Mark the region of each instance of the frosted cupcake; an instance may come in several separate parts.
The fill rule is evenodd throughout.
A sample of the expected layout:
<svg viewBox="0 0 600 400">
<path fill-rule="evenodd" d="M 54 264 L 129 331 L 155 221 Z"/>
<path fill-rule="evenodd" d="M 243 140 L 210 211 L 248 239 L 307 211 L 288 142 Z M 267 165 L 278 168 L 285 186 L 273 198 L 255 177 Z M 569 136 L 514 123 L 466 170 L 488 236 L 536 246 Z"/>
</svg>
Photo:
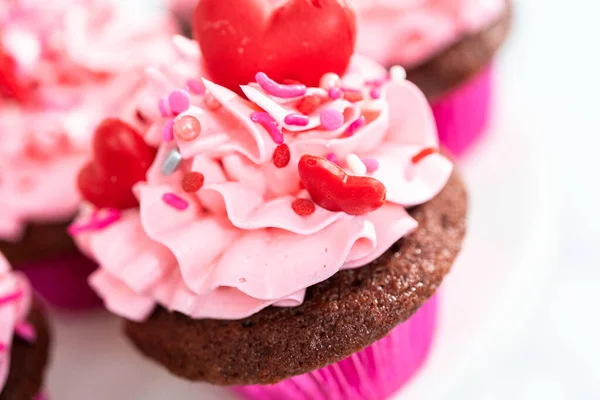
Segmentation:
<svg viewBox="0 0 600 400">
<path fill-rule="evenodd" d="M 463 153 L 484 130 L 489 119 L 493 84 L 492 64 L 495 54 L 505 40 L 510 26 L 511 7 L 508 0 L 348 0 L 356 9 L 358 21 L 358 51 L 373 58 L 387 67 L 399 64 L 408 70 L 408 79 L 414 82 L 421 88 L 432 103 L 442 143 L 456 154 Z"/>
<path fill-rule="evenodd" d="M 66 227 L 76 211 L 80 199 L 75 187 L 75 177 L 89 150 L 91 133 L 102 118 L 123 113 L 123 100 L 130 98 L 141 85 L 140 72 L 150 63 L 156 62 L 170 47 L 170 22 L 164 19 L 133 18 L 119 7 L 118 2 L 99 0 L 36 2 L 23 0 L 0 3 L 0 248 L 16 268 L 26 270 L 39 290 L 57 305 L 69 307 L 85 306 L 95 299 L 88 291 L 78 291 L 92 267 L 80 257 L 66 232 Z M 69 286 L 67 291 L 57 280 Z M 69 279 L 80 283 L 70 284 Z"/>
<path fill-rule="evenodd" d="M 18 272 L 12 272 L 4 256 L 0 253 L 0 353 L 0 388 L 0 399 L 4 400 L 17 399 L 33 399 L 40 400 L 44 398 L 40 393 L 42 387 L 44 371 L 48 360 L 50 342 L 47 322 L 38 304 L 32 302 L 30 285 L 26 278 Z"/>
<path fill-rule="evenodd" d="M 466 193 L 458 177 L 452 174 L 452 163 L 439 153 L 435 124 L 425 97 L 414 85 L 402 79 L 389 80 L 386 69 L 362 56 L 351 56 L 354 40 L 354 15 L 341 1 L 322 1 L 319 6 L 299 1 L 293 9 L 270 7 L 262 9 L 292 32 L 297 25 L 327 17 L 328 29 L 308 30 L 299 43 L 307 52 L 287 47 L 275 56 L 245 53 L 246 64 L 222 66 L 233 72 L 222 79 L 214 73 L 224 52 L 212 54 L 211 47 L 224 47 L 239 54 L 238 49 L 256 49 L 258 35 L 237 20 L 258 10 L 245 8 L 238 16 L 219 1 L 201 1 L 197 14 L 198 26 L 217 29 L 222 43 L 207 40 L 216 32 L 198 31 L 203 58 L 196 42 L 179 37 L 175 42 L 180 59 L 148 72 L 148 88 L 135 100 L 150 128 L 141 129 L 134 121 L 111 119 L 100 125 L 94 137 L 95 156 L 79 175 L 79 187 L 87 203 L 74 226 L 80 247 L 101 265 L 89 280 L 110 310 L 125 319 L 125 332 L 140 351 L 183 378 L 233 387 L 246 398 L 309 399 L 348 398 L 383 398 L 399 390 L 425 361 L 433 338 L 437 300 L 435 293 L 460 249 L 465 227 Z M 252 81 L 240 81 L 253 63 L 265 56 L 276 68 L 255 72 Z M 224 44 L 234 39 L 221 34 L 220 28 L 234 23 L 244 42 L 235 48 Z M 332 55 L 322 53 L 335 42 L 339 50 Z M 287 50 L 300 65 L 289 62 Z M 97 180 L 98 174 L 112 179 Z M 296 83 L 279 78 L 286 75 Z"/>
</svg>

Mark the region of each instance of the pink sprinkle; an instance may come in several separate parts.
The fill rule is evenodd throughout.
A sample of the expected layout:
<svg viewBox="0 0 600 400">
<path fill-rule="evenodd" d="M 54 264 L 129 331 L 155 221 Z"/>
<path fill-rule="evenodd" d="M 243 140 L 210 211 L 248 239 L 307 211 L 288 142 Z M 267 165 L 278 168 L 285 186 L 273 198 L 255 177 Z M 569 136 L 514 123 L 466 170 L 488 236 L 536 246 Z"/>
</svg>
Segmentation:
<svg viewBox="0 0 600 400">
<path fill-rule="evenodd" d="M 250 117 L 253 122 L 261 124 L 269 133 L 273 140 L 277 144 L 283 144 L 284 140 L 284 136 L 275 119 L 271 115 L 266 112 L 253 112 Z"/>
<path fill-rule="evenodd" d="M 167 101 L 168 103 L 167 99 L 163 98 L 160 98 L 159 103 L 159 110 L 161 114 L 161 116 L 166 117 L 172 116 L 168 108 Z"/>
<path fill-rule="evenodd" d="M 342 97 L 343 95 L 343 90 L 339 88 L 335 87 L 334 87 L 329 90 L 328 94 L 331 99 L 336 100 Z"/>
<path fill-rule="evenodd" d="M 266 92 L 274 96 L 281 98 L 293 98 L 303 96 L 306 94 L 307 90 L 306 86 L 301 84 L 294 84 L 286 85 L 280 84 L 272 80 L 263 72 L 258 72 L 255 77 L 256 81 L 261 87 Z"/>
<path fill-rule="evenodd" d="M 68 233 L 73 236 L 75 236 L 84 232 L 97 230 L 101 230 L 106 228 L 119 220 L 121 215 L 119 209 L 102 209 L 104 210 L 99 210 L 93 213 L 88 223 L 80 224 L 72 224 L 68 229 Z"/>
<path fill-rule="evenodd" d="M 379 99 L 381 96 L 381 87 L 377 86 L 378 87 L 375 87 L 371 90 L 370 95 L 372 99 Z"/>
<path fill-rule="evenodd" d="M 365 125 L 366 123 L 365 117 L 362 114 L 359 118 L 350 124 L 346 132 L 346 136 L 349 137 L 354 135 L 358 129 L 359 129 Z"/>
<path fill-rule="evenodd" d="M 0 352 L 5 352 L 7 349 L 7 345 L 5 343 L 1 342 L 0 343 Z"/>
<path fill-rule="evenodd" d="M 379 169 L 379 163 L 377 159 L 373 158 L 361 158 L 361 160 L 366 167 L 367 168 L 367 172 L 370 173 L 374 172 Z"/>
<path fill-rule="evenodd" d="M 190 79 L 186 82 L 187 86 L 193 94 L 201 95 L 205 93 L 205 88 L 202 82 L 199 81 L 194 79 Z"/>
<path fill-rule="evenodd" d="M 173 140 L 174 136 L 174 131 L 173 129 L 174 125 L 174 121 L 173 119 L 169 119 L 164 125 L 162 131 L 162 137 L 165 142 L 169 142 Z"/>
<path fill-rule="evenodd" d="M 0 297 L 0 306 L 2 306 L 8 303 L 11 303 L 18 300 L 23 296 L 23 292 L 21 290 L 17 290 L 16 292 Z"/>
<path fill-rule="evenodd" d="M 188 110 L 191 104 L 191 99 L 190 94 L 186 91 L 182 89 L 177 89 L 170 93 L 168 100 L 170 108 L 174 113 L 179 114 Z"/>
<path fill-rule="evenodd" d="M 310 121 L 309 117 L 305 116 L 306 115 L 293 113 L 291 114 L 290 114 L 285 117 L 284 121 L 287 125 L 302 126 L 306 126 L 308 125 Z"/>
<path fill-rule="evenodd" d="M 333 153 L 328 153 L 325 158 L 331 162 L 337 165 L 339 165 L 339 160 L 337 156 Z"/>
<path fill-rule="evenodd" d="M 15 331 L 18 336 L 29 343 L 34 343 L 37 337 L 36 331 L 34 326 L 27 322 L 22 322 L 15 326 Z"/>
<path fill-rule="evenodd" d="M 320 118 L 321 124 L 325 129 L 329 131 L 333 131 L 339 129 L 344 123 L 344 117 L 342 113 L 332 108 L 327 108 L 322 110 L 320 114 Z"/>
<path fill-rule="evenodd" d="M 185 200 L 178 196 L 172 193 L 165 193 L 162 198 L 165 203 L 178 210 L 184 210 L 188 208 L 189 207 L 189 203 Z"/>
</svg>

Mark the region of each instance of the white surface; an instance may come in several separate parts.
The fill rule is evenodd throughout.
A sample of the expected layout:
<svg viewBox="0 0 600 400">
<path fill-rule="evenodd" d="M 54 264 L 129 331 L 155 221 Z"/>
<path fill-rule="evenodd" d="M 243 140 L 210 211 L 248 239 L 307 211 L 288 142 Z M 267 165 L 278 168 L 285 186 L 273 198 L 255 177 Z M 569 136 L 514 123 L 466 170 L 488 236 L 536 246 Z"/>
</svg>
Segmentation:
<svg viewBox="0 0 600 400">
<path fill-rule="evenodd" d="M 505 108 L 500 115 L 499 126 L 505 127 L 480 148 L 479 161 L 471 160 L 465 165 L 472 198 L 472 224 L 465 252 L 448 281 L 441 332 L 434 354 L 423 372 L 400 398 L 405 399 L 545 399 L 600 399 L 600 369 L 596 366 L 600 352 L 600 326 L 598 319 L 600 268 L 598 241 L 600 237 L 600 192 L 598 185 L 600 134 L 600 112 L 598 103 L 600 60 L 597 47 L 589 38 L 600 38 L 600 4 L 592 0 L 574 0 L 567 2 L 556 0 L 517 0 L 517 23 L 511 43 L 502 57 L 501 84 Z M 115 319 L 103 314 L 84 318 L 56 316 L 57 335 L 54 363 L 49 375 L 50 392 L 55 400 L 136 399 L 227 399 L 223 392 L 177 380 L 139 356 L 121 336 Z M 475 289 L 467 284 L 470 279 L 480 279 L 486 284 Z M 552 242 L 552 226 L 558 226 L 559 241 Z M 514 161 L 506 162 L 508 152 Z"/>
</svg>

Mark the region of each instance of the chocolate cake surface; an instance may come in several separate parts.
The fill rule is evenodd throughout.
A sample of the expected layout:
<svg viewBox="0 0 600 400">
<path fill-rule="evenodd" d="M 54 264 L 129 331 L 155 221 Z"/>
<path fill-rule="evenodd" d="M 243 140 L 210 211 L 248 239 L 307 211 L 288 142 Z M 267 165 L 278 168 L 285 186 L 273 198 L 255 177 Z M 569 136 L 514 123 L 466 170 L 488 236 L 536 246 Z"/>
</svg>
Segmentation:
<svg viewBox="0 0 600 400">
<path fill-rule="evenodd" d="M 151 317 L 143 323 L 125 321 L 125 332 L 142 353 L 164 365 L 173 373 L 187 379 L 225 385 L 270 384 L 320 368 L 343 359 L 382 338 L 398 324 L 409 318 L 435 292 L 450 269 L 460 249 L 466 228 L 467 194 L 459 177 L 455 174 L 442 192 L 431 201 L 410 211 L 419 224 L 417 231 L 398 242 L 383 255 L 369 265 L 353 270 L 341 271 L 328 280 L 309 288 L 303 304 L 293 308 L 270 307 L 246 319 L 234 321 L 210 320 L 193 320 L 182 314 L 157 308 Z"/>
<path fill-rule="evenodd" d="M 512 18 L 512 11 L 511 0 L 506 0 L 507 5 L 504 14 L 494 23 L 484 30 L 477 33 L 466 35 L 457 43 L 418 66 L 407 71 L 408 79 L 416 84 L 425 94 L 430 101 L 435 101 L 462 84 L 473 78 L 487 67 L 508 36 L 510 30 Z"/>
<path fill-rule="evenodd" d="M 35 342 L 29 343 L 15 335 L 11 349 L 10 371 L 4 388 L 0 394 L 0 400 L 32 400 L 43 388 L 44 374 L 49 357 L 50 339 L 50 333 L 48 324 L 43 314 L 40 304 L 34 301 L 33 307 L 28 320 L 35 327 L 37 336 Z"/>
</svg>

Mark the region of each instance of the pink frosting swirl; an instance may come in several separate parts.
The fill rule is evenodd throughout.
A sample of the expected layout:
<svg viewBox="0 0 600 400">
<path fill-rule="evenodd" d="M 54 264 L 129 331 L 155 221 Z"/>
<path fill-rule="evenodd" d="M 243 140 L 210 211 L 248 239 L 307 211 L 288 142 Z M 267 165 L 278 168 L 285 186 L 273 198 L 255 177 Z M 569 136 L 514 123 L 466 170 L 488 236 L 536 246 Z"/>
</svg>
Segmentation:
<svg viewBox="0 0 600 400">
<path fill-rule="evenodd" d="M 358 33 L 357 48 L 359 53 L 364 54 L 387 66 L 397 64 L 409 68 L 416 66 L 459 40 L 463 35 L 480 31 L 497 19 L 505 9 L 506 0 L 348 0 L 356 9 L 358 24 Z"/>
<path fill-rule="evenodd" d="M 199 55 L 194 43 L 180 37 L 176 42 L 185 60 L 150 72 L 145 104 L 155 104 L 143 112 L 155 121 L 145 136 L 148 143 L 159 146 L 158 155 L 144 182 L 134 188 L 141 204 L 139 209 L 125 211 L 119 220 L 104 228 L 83 233 L 76 237 L 82 249 L 96 259 L 101 267 L 89 280 L 112 312 L 133 320 L 144 320 L 158 304 L 194 318 L 240 319 L 269 306 L 295 306 L 302 303 L 306 288 L 329 278 L 340 270 L 360 267 L 377 258 L 399 239 L 413 231 L 418 225 L 404 208 L 428 201 L 444 187 L 452 170 L 452 164 L 437 152 L 417 162 L 412 158 L 425 148 L 438 147 L 435 125 L 427 101 L 414 85 L 405 81 L 390 81 L 383 67 L 356 55 L 340 86 L 363 96 L 363 100 L 352 102 L 342 98 L 328 100 L 308 116 L 308 124 L 285 124 L 286 116 L 299 113 L 298 106 L 305 96 L 328 98 L 327 90 L 308 87 L 305 95 L 293 98 L 277 98 L 255 83 L 242 87 L 249 101 L 225 88 L 204 79 L 206 94 L 192 93 L 190 107 L 175 118 L 175 123 L 188 115 L 201 122 L 201 134 L 192 140 L 181 140 L 176 133 L 174 140 L 164 141 L 163 125 L 170 126 L 169 117 L 161 117 L 156 104 L 198 75 Z M 303 154 L 336 157 L 342 168 L 349 172 L 348 156 L 371 160 L 369 174 L 387 186 L 387 200 L 381 208 L 368 214 L 354 216 L 317 207 L 313 214 L 306 216 L 297 215 L 291 206 L 295 199 L 310 197 L 301 187 L 297 164 Z M 285 168 L 277 168 L 272 160 L 277 145 L 267 129 L 250 118 L 258 111 L 268 113 L 276 122 L 290 151 L 291 160 Z M 204 174 L 204 186 L 195 194 L 182 190 L 182 177 L 191 171 Z M 324 109 L 333 109 L 342 115 L 341 125 L 326 130 L 320 118 Z M 165 161 L 176 147 L 184 160 L 170 176 L 163 173 Z M 83 225 L 94 211 L 82 212 L 80 221 Z M 348 133 L 349 127 L 363 117 L 365 121 Z"/>
<path fill-rule="evenodd" d="M 26 321 L 31 305 L 31 290 L 28 280 L 20 273 L 16 272 L 12 272 L 8 263 L 2 254 L 0 254 L 0 353 L 0 375 L 0 394 L 5 385 L 10 369 L 10 349 L 15 333 L 19 334 L 29 341 L 35 337 L 35 331 Z"/>
<path fill-rule="evenodd" d="M 164 18 L 132 16 L 117 0 L 56 0 L 45 2 L 34 0 L 11 0 L 0 2 L 0 51 L 15 64 L 15 75 L 29 90 L 28 102 L 0 95 L 0 240 L 18 240 L 25 224 L 30 221 L 42 222 L 68 219 L 76 212 L 79 198 L 75 188 L 75 176 L 85 159 L 92 130 L 104 117 L 121 114 L 125 100 L 144 84 L 139 73 L 148 65 L 156 63 L 172 50 L 170 40 L 173 30 L 171 22 Z"/>
</svg>

